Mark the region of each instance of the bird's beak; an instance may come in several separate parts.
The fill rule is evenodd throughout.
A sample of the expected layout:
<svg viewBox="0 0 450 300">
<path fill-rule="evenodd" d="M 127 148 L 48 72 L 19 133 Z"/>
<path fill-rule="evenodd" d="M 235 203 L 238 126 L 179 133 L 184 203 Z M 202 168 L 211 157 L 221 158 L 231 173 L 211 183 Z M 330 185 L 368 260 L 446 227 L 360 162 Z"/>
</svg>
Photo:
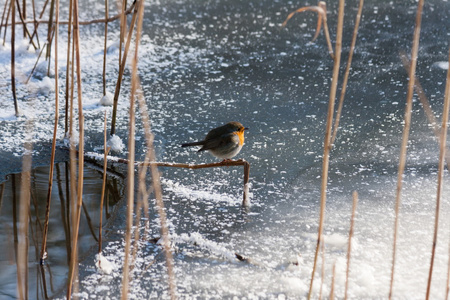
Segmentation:
<svg viewBox="0 0 450 300">
<path fill-rule="evenodd" d="M 244 130 L 245 132 L 245 130 L 249 130 L 249 128 L 245 127 Z"/>
</svg>

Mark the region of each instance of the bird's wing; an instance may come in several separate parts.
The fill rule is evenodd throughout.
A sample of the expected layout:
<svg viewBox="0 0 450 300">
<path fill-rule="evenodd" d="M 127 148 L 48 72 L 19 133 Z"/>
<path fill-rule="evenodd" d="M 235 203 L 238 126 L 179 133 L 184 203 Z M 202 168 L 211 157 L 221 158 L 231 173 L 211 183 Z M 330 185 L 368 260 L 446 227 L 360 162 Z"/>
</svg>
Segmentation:
<svg viewBox="0 0 450 300">
<path fill-rule="evenodd" d="M 231 133 L 227 133 L 217 138 L 208 139 L 203 142 L 205 142 L 203 146 L 199 151 L 203 151 L 212 149 L 223 146 L 231 142 L 238 143 L 239 143 L 239 137 L 235 134 Z"/>
</svg>

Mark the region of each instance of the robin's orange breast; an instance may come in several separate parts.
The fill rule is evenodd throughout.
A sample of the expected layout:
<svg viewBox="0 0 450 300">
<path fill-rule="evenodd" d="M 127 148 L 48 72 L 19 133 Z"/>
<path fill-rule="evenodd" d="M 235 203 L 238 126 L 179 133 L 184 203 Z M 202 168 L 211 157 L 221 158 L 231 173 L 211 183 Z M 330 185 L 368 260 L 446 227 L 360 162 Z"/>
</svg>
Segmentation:
<svg viewBox="0 0 450 300">
<path fill-rule="evenodd" d="M 236 134 L 239 138 L 239 144 L 241 147 L 244 143 L 244 130 L 240 130 L 242 131 L 237 131 L 232 134 Z"/>
</svg>

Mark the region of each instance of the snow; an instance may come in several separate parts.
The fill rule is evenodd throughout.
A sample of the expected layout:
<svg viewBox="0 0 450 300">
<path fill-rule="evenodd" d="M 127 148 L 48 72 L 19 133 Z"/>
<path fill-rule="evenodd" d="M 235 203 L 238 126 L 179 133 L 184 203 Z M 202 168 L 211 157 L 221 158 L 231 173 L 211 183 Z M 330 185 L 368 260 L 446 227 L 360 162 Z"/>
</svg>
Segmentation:
<svg viewBox="0 0 450 300">
<path fill-rule="evenodd" d="M 96 255 L 96 261 L 95 265 L 100 272 L 104 274 L 109 275 L 116 269 L 115 265 L 106 258 L 101 253 Z"/>
<path fill-rule="evenodd" d="M 107 147 L 110 147 L 112 152 L 122 152 L 125 146 L 122 140 L 119 136 L 115 135 L 111 135 L 108 141 L 107 142 Z"/>
</svg>

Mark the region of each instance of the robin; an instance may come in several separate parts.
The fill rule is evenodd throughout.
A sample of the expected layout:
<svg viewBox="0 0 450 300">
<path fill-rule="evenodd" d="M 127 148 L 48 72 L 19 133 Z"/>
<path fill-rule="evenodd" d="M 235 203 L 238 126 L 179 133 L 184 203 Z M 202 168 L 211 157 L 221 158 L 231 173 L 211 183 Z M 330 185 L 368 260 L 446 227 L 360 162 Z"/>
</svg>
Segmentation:
<svg viewBox="0 0 450 300">
<path fill-rule="evenodd" d="M 226 160 L 230 159 L 238 154 L 242 148 L 244 141 L 244 131 L 249 129 L 238 122 L 229 122 L 229 123 L 211 130 L 206 136 L 204 140 L 196 142 L 182 144 L 181 147 L 198 146 L 203 146 L 197 151 L 199 152 L 209 150 L 212 155 L 219 158 Z"/>
</svg>

